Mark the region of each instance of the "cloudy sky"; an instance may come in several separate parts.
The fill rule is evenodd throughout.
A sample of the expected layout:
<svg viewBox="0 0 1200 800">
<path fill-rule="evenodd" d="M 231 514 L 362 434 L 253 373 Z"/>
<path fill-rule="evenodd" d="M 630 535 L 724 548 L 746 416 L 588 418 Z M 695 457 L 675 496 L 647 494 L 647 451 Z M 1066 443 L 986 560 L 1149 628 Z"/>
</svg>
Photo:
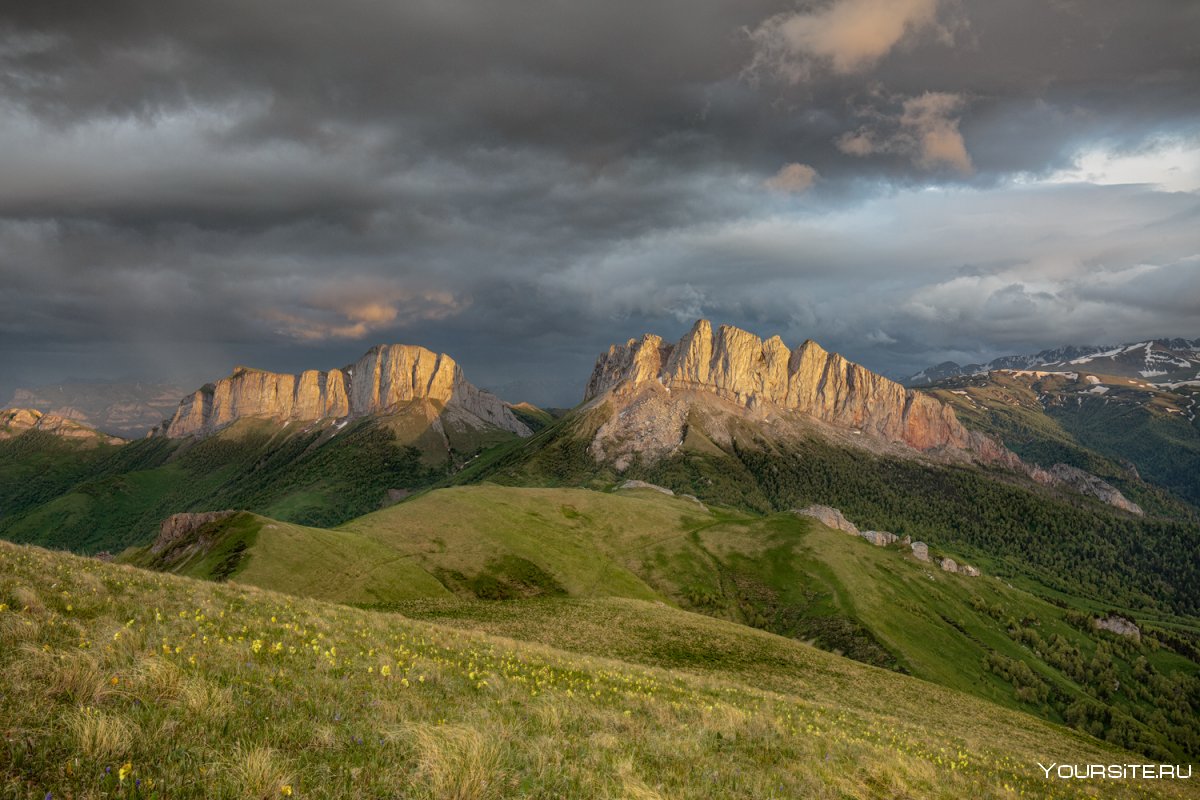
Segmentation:
<svg viewBox="0 0 1200 800">
<path fill-rule="evenodd" d="M 378 341 L 420 344 L 455 355 L 474 382 L 544 404 L 574 404 L 599 350 L 646 330 L 677 338 L 699 315 L 797 343 L 808 337 L 893 377 L 948 358 L 965 361 L 1056 346 L 1200 333 L 1200 4 L 1181 0 L 608 0 L 598 4 L 559 0 L 208 0 L 46 0 L 6 4 L 0 15 L 0 389 L 73 378 L 165 377 L 199 383 L 242 363 L 279 370 L 341 366 Z"/>
</svg>

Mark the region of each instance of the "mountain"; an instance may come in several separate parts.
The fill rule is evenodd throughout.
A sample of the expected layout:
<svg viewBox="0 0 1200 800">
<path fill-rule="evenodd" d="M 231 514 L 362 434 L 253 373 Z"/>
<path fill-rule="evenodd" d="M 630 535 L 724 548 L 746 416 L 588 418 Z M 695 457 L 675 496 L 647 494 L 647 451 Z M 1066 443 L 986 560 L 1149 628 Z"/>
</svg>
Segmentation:
<svg viewBox="0 0 1200 800">
<path fill-rule="evenodd" d="M 16 389 L 8 403 L 10 407 L 34 409 L 47 414 L 73 420 L 107 433 L 129 439 L 143 436 L 174 411 L 184 391 L 173 384 L 130 381 L 102 382 L 82 382 L 76 381 L 38 387 Z"/>
<path fill-rule="evenodd" d="M 1094 373 L 1079 365 L 1070 372 L 1031 370 L 996 370 L 983 374 L 942 380 L 926 389 L 944 402 L 953 405 L 959 418 L 970 428 L 999 438 L 1005 445 L 1033 463 L 1049 464 L 1061 461 L 1093 472 L 1145 505 L 1162 507 L 1169 498 L 1152 497 L 1155 486 L 1196 507 L 1200 507 L 1200 426 L 1196 412 L 1200 383 L 1152 384 L 1144 380 Z"/>
<path fill-rule="evenodd" d="M 151 539 L 162 519 L 174 513 L 238 508 L 305 525 L 334 525 L 397 500 L 449 476 L 487 449 L 532 433 L 502 401 L 472 386 L 452 358 L 416 346 L 377 346 L 344 370 L 286 375 L 244 368 L 187 396 L 151 437 L 87 453 L 37 429 L 0 443 L 0 534 L 10 539 L 90 552 L 119 549 Z M 519 413 L 537 420 L 536 409 L 526 408 Z"/>
<path fill-rule="evenodd" d="M 74 420 L 51 414 L 44 414 L 36 409 L 16 408 L 0 409 L 0 440 L 15 438 L 31 431 L 35 431 L 52 435 L 61 438 L 89 444 L 120 444 L 124 442 L 120 438 L 107 435 Z"/>
<path fill-rule="evenodd" d="M 598 460 L 611 461 L 619 473 L 635 459 L 652 463 L 683 447 L 693 417 L 706 416 L 705 429 L 719 446 L 732 445 L 731 421 L 751 421 L 768 426 L 775 441 L 813 422 L 858 439 L 857 444 L 886 449 L 903 456 L 925 455 L 942 460 L 996 465 L 1021 472 L 1042 484 L 1067 485 L 1138 515 L 1142 511 L 1108 484 L 1094 483 L 1066 470 L 1046 470 L 1026 464 L 994 438 L 967 429 L 957 419 L 951 406 L 925 393 L 908 389 L 822 348 L 811 339 L 790 350 L 778 336 L 766 340 L 729 325 L 714 330 L 708 320 L 699 320 L 677 344 L 668 344 L 653 333 L 612 347 L 599 357 L 585 391 L 584 410 L 608 404 L 614 411 L 596 432 L 589 449 Z"/>
<path fill-rule="evenodd" d="M 1001 357 L 984 364 L 959 365 L 949 361 L 927 368 L 909 377 L 904 383 L 911 387 L 925 386 L 953 378 L 984 374 L 996 370 L 1034 370 L 1046 372 L 1070 372 L 1082 369 L 1092 373 L 1138 379 L 1143 382 L 1165 384 L 1200 381 L 1200 339 L 1167 338 L 1112 346 L 1068 346 L 1046 350 L 1030 355 L 1014 355 Z"/>
<path fill-rule="evenodd" d="M 327 372 L 309 370 L 297 376 L 239 367 L 229 377 L 205 386 L 182 400 L 173 418 L 159 430 L 170 438 L 208 435 L 242 418 L 262 418 L 285 422 L 311 422 L 334 419 L 344 421 L 366 416 L 392 414 L 418 407 L 435 410 L 439 420 L 430 422 L 436 428 L 445 423 L 478 430 L 497 429 L 525 437 L 532 433 L 497 397 L 470 384 L 453 358 L 420 347 L 404 345 L 380 345 L 372 348 L 352 365 Z"/>
</svg>

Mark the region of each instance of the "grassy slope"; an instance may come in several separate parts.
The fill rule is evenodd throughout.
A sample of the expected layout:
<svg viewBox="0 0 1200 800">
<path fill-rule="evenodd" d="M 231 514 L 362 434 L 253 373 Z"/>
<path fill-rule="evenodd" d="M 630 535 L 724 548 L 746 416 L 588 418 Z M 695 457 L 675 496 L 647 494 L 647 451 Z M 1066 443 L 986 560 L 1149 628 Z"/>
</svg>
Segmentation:
<svg viewBox="0 0 1200 800">
<path fill-rule="evenodd" d="M 704 419 L 691 419 L 683 448 L 653 464 L 634 463 L 618 477 L 607 464 L 598 464 L 586 448 L 610 410 L 602 406 L 571 415 L 526 441 L 498 451 L 452 477 L 458 483 L 489 481 L 515 486 L 582 486 L 601 489 L 625 478 L 643 479 L 718 504 L 761 512 L 821 503 L 839 507 L 862 526 L 904 534 L 990 561 L 993 571 L 1030 579 L 1053 591 L 1100 598 L 1105 602 L 1148 610 L 1200 614 L 1200 562 L 1177 556 L 1200 548 L 1200 517 L 1162 490 L 1146 489 L 1136 498 L 1153 512 L 1147 519 L 1138 519 L 1077 493 L 1035 485 L 1007 471 L 950 466 L 876 455 L 831 443 L 817 436 L 787 441 L 765 440 L 762 430 L 745 423 L 731 425 L 736 445 L 721 450 L 704 432 Z M 1154 513 L 1166 509 L 1170 517 Z"/>
<path fill-rule="evenodd" d="M 1178 515 L 1178 504 L 1162 496 L 1161 486 L 1196 507 L 1200 501 L 1200 428 L 1172 409 L 1186 405 L 1185 399 L 1164 392 L 1149 400 L 1144 392 L 1114 388 L 1105 396 L 1079 396 L 1078 389 L 1089 387 L 1058 376 L 1044 377 L 1031 386 L 1029 378 L 994 372 L 990 376 L 955 379 L 930 392 L 954 407 L 957 415 L 968 426 L 997 436 L 1023 458 L 1047 466 L 1060 462 L 1086 469 L 1115 485 L 1148 510 Z M 1156 485 L 1149 487 L 1132 476 L 1125 464 L 1133 464 L 1142 478 Z"/>
<path fill-rule="evenodd" d="M 1094 733 L 1159 754 L 1200 751 L 1196 730 L 1185 720 L 1200 704 L 1196 686 L 1188 682 L 1198 665 L 1161 647 L 1132 645 L 1071 626 L 1065 610 L 993 577 L 969 579 L 915 561 L 902 547 L 877 548 L 861 540 L 786 514 L 763 518 L 705 507 L 647 489 L 610 494 L 576 489 L 522 489 L 485 485 L 432 492 L 351 522 L 333 532 L 287 525 L 244 514 L 255 538 L 232 579 L 262 587 L 368 606 L 408 609 L 405 599 L 454 595 L 461 600 L 568 596 L 660 599 L 687 609 L 809 642 L 867 663 L 889 667 L 1059 722 L 1073 703 L 1097 703 L 1105 715 Z M 1146 697 L 1130 689 L 1110 695 L 1097 688 L 1105 682 L 1091 673 L 1077 672 L 1032 645 L 1029 630 L 1048 642 L 1057 637 L 1084 671 L 1105 660 L 1111 678 L 1128 687 L 1151 683 L 1133 673 L 1139 657 L 1164 680 L 1182 681 L 1156 689 L 1163 696 Z M 227 536 L 204 559 L 175 567 L 186 574 L 210 577 L 236 537 Z M 1025 681 L 997 673 L 986 660 L 990 655 L 1027 664 L 1033 671 Z M 1105 609 L 1070 598 L 1072 607 L 1099 613 Z M 1171 725 L 1183 726 L 1164 739 Z"/>
<path fill-rule="evenodd" d="M 397 439 L 398 418 L 378 424 L 359 422 L 335 434 L 329 429 L 306 431 L 295 425 L 285 426 L 254 420 L 241 421 L 216 436 L 197 442 L 140 441 L 115 450 L 108 461 L 95 465 L 14 507 L 0 520 L 0 534 L 9 539 L 88 552 L 143 544 L 152 539 L 164 517 L 181 511 L 243 508 L 301 524 L 330 526 L 379 507 L 389 488 L 410 489 L 428 485 L 445 473 L 427 465 L 428 453 Z M 38 459 L 0 449 L 0 481 L 6 472 L 18 472 L 45 459 L 55 466 L 74 457 L 70 453 L 48 452 Z"/>
<path fill-rule="evenodd" d="M 1047 781 L 1035 762 L 1124 763 L 1139 759 L 1067 731 L 952 691 L 861 665 L 773 636 L 638 601 L 590 603 L 573 616 L 576 653 L 231 585 L 202 583 L 0 542 L 0 668 L 6 676 L 0 707 L 6 746 L 0 750 L 0 794 L 16 797 L 318 797 L 403 796 L 419 798 L 580 797 L 690 798 L 1061 797 L 1196 797 L 1195 782 Z M 653 651 L 659 668 L 582 655 L 578 651 L 618 655 Z M 706 653 L 721 654 L 698 675 L 688 668 Z M 769 675 L 770 692 L 753 685 L 748 677 Z M 642 645 L 650 640 L 666 644 L 655 652 Z"/>
<path fill-rule="evenodd" d="M 170 553 L 155 555 L 147 546 L 122 554 L 121 560 L 139 566 L 168 570 L 185 576 L 207 580 L 234 580 L 246 584 L 324 600 L 363 604 L 392 603 L 415 598 L 450 596 L 442 584 L 407 557 L 368 538 L 350 532 L 306 527 L 241 512 L 233 517 L 215 521 L 197 532 L 213 539 L 207 548 L 187 552 L 183 557 L 172 558 Z"/>
</svg>

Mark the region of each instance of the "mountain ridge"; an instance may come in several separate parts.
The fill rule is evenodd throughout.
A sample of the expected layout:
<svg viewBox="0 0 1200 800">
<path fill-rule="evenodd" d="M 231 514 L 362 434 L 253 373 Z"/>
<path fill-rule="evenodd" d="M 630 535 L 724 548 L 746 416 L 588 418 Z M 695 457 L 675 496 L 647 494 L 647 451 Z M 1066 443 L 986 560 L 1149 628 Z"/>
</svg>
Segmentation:
<svg viewBox="0 0 1200 800">
<path fill-rule="evenodd" d="M 524 437 L 533 433 L 499 398 L 470 384 L 453 358 L 415 345 L 375 345 L 351 365 L 330 371 L 308 370 L 296 375 L 237 366 L 230 376 L 204 386 L 183 399 L 173 417 L 150 433 L 173 438 L 208 435 L 245 416 L 290 421 L 345 420 L 390 412 L 413 400 L 428 400 L 473 427 L 490 426 Z"/>
<path fill-rule="evenodd" d="M 953 361 L 946 361 L 926 368 L 902 381 L 907 387 L 923 387 L 951 378 L 986 374 L 995 370 L 1022 370 L 1065 371 L 1084 366 L 1090 371 L 1104 372 L 1106 367 L 1115 374 L 1130 377 L 1137 376 L 1155 383 L 1160 378 L 1200 379 L 1200 338 L 1165 337 L 1115 345 L 1068 345 L 1043 350 L 1033 354 L 1021 354 L 1001 356 L 985 363 L 959 364 Z M 1145 353 L 1139 365 L 1133 355 L 1140 351 Z"/>
<path fill-rule="evenodd" d="M 1139 516 L 1144 512 L 1109 484 L 1072 473 L 1047 469 L 1025 462 L 995 438 L 960 424 L 951 405 L 929 394 L 905 387 L 823 348 L 811 339 L 790 350 L 778 335 L 764 340 L 753 334 L 726 324 L 715 329 L 702 318 L 674 345 L 651 333 L 613 346 L 599 356 L 584 393 L 584 410 L 612 398 L 617 410 L 598 427 L 588 449 L 598 461 L 612 460 L 619 473 L 635 459 L 656 460 L 679 450 L 687 439 L 694 410 L 699 407 L 722 416 L 760 416 L 766 424 L 780 411 L 797 414 L 842 431 L 921 454 L 1006 468 L 1045 485 L 1066 486 Z"/>
</svg>

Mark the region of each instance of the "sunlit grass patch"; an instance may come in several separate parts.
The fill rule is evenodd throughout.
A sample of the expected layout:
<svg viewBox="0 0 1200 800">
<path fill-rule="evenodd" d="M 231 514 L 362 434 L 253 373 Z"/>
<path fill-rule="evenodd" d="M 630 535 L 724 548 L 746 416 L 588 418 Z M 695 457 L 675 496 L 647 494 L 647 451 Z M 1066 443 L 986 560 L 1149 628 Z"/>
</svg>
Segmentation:
<svg viewBox="0 0 1200 800">
<path fill-rule="evenodd" d="M 541 798 L 730 798 L 1021 797 L 1084 798 L 1098 790 L 1086 782 L 1047 784 L 1033 762 L 1040 753 L 1083 760 L 1122 758 L 1126 755 L 1075 734 L 934 686 L 832 656 L 787 640 L 657 605 L 628 600 L 652 637 L 680 628 L 740 655 L 736 663 L 774 664 L 767 687 L 755 685 L 753 669 L 686 672 L 608 659 L 621 628 L 592 634 L 590 655 L 237 586 L 211 584 L 0 543 L 0 597 L 21 593 L 40 601 L 0 611 L 0 709 L 0 797 L 272 798 L 281 797 Z M 94 580 L 103 585 L 82 613 L 51 600 L 66 585 L 72 593 Z M 1152 796 L 1134 782 L 1104 784 L 1105 797 Z M 1189 797 L 1187 784 L 1153 786 L 1161 796 Z"/>
</svg>

